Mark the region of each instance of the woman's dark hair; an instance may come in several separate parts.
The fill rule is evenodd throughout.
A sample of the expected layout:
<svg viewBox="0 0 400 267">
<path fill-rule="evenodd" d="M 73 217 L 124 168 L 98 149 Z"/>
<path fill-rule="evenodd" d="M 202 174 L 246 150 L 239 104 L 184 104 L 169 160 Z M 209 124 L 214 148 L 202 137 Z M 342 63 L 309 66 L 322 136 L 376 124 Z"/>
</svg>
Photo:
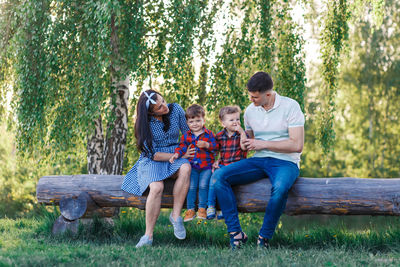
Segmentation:
<svg viewBox="0 0 400 267">
<path fill-rule="evenodd" d="M 247 87 L 248 91 L 253 92 L 264 92 L 272 89 L 273 87 L 273 82 L 271 76 L 265 72 L 257 72 L 250 78 L 247 84 Z"/>
<path fill-rule="evenodd" d="M 145 154 L 145 156 L 150 156 L 153 152 L 152 145 L 153 138 L 152 133 L 150 127 L 150 123 L 152 112 L 151 113 L 153 106 L 150 102 L 148 110 L 146 104 L 148 98 L 143 92 L 138 99 L 137 108 L 137 113 L 135 125 L 135 136 L 137 140 L 137 149 Z M 169 103 L 169 113 L 162 116 L 162 118 L 164 125 L 163 130 L 166 132 L 170 129 L 170 115 L 173 109 L 173 105 Z M 151 97 L 152 100 L 157 101 L 157 95 L 162 95 L 156 91 L 152 90 L 147 90 L 145 91 L 149 96 L 154 93 Z"/>
</svg>

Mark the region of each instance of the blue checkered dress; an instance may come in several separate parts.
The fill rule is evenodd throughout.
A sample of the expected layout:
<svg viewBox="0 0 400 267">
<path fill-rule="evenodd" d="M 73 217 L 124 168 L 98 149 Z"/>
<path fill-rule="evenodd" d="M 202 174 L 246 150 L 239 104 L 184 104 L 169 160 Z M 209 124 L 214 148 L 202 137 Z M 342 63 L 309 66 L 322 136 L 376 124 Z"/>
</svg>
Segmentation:
<svg viewBox="0 0 400 267">
<path fill-rule="evenodd" d="M 121 189 L 134 195 L 141 196 L 150 183 L 163 180 L 171 176 L 178 171 L 182 164 L 190 162 L 187 159 L 179 158 L 172 164 L 167 161 L 154 161 L 152 158 L 154 154 L 149 157 L 144 156 L 143 152 L 136 163 L 126 175 L 122 184 Z M 150 122 L 150 126 L 153 137 L 153 152 L 163 152 L 172 154 L 179 143 L 179 132 L 184 133 L 189 130 L 186 122 L 185 113 L 181 106 L 175 103 L 169 105 L 172 110 L 170 116 L 170 129 L 165 133 L 163 129 L 164 123 L 152 117 Z"/>
</svg>

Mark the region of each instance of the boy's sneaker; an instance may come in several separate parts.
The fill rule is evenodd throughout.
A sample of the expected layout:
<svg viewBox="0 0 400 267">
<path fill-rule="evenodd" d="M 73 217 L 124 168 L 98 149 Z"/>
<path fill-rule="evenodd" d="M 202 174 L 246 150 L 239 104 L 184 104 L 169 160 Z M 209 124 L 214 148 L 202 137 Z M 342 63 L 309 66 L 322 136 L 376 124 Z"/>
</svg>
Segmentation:
<svg viewBox="0 0 400 267">
<path fill-rule="evenodd" d="M 185 214 L 184 221 L 184 222 L 188 222 L 193 220 L 196 216 L 195 210 L 191 209 L 188 209 Z"/>
<path fill-rule="evenodd" d="M 224 218 L 223 213 L 222 215 L 222 211 L 218 211 L 217 214 L 217 220 L 223 220 Z"/>
<path fill-rule="evenodd" d="M 197 214 L 198 219 L 207 219 L 207 213 L 205 208 L 199 208 Z"/>
<path fill-rule="evenodd" d="M 207 208 L 207 220 L 210 220 L 215 218 L 216 216 L 216 211 L 215 207 L 211 207 L 213 206 Z"/>
</svg>

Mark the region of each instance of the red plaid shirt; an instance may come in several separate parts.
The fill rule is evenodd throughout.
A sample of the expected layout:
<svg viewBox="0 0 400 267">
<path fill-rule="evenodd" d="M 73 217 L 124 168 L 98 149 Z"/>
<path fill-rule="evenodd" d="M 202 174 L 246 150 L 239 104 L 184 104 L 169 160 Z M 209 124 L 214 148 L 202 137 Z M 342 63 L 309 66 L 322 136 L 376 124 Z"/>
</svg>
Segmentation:
<svg viewBox="0 0 400 267">
<path fill-rule="evenodd" d="M 237 161 L 247 158 L 247 151 L 243 151 L 241 148 L 240 143 L 241 136 L 239 132 L 235 132 L 231 137 L 229 137 L 226 129 L 221 130 L 223 131 L 218 132 L 216 136 L 217 148 L 220 152 L 220 160 L 219 164 L 225 166 Z"/>
<path fill-rule="evenodd" d="M 215 138 L 213 132 L 205 128 L 204 127 L 204 132 L 196 137 L 190 130 L 183 134 L 181 138 L 179 146 L 175 149 L 175 153 L 178 153 L 181 158 L 186 153 L 188 148 L 191 144 L 195 147 L 196 151 L 193 158 L 189 160 L 193 168 L 200 169 L 211 169 L 215 159 L 214 154 L 217 146 Z M 205 141 L 209 143 L 209 147 L 208 149 L 196 147 L 197 141 Z"/>
</svg>

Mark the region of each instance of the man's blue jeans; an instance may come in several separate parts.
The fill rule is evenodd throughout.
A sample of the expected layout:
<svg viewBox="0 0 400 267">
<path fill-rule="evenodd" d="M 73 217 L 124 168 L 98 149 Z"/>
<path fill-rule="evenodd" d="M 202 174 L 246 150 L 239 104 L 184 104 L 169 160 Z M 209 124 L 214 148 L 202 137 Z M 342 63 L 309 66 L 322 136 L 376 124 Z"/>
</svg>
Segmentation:
<svg viewBox="0 0 400 267">
<path fill-rule="evenodd" d="M 292 162 L 269 157 L 252 157 L 231 164 L 222 168 L 218 171 L 215 171 L 211 179 L 214 184 L 214 188 L 227 226 L 228 232 L 232 232 L 241 231 L 237 208 L 236 199 L 232 190 L 231 186 L 250 183 L 268 177 L 272 185 L 271 196 L 267 206 L 262 227 L 259 233 L 260 236 L 270 239 L 272 237 L 279 219 L 285 208 L 289 191 L 299 174 L 299 169 L 297 165 Z"/>
<path fill-rule="evenodd" d="M 187 209 L 195 209 L 195 205 L 197 196 L 197 189 L 199 192 L 199 201 L 198 208 L 207 208 L 208 192 L 209 188 L 209 184 L 210 178 L 212 174 L 212 169 L 198 169 L 192 168 L 191 172 L 189 189 L 187 197 Z"/>
</svg>

